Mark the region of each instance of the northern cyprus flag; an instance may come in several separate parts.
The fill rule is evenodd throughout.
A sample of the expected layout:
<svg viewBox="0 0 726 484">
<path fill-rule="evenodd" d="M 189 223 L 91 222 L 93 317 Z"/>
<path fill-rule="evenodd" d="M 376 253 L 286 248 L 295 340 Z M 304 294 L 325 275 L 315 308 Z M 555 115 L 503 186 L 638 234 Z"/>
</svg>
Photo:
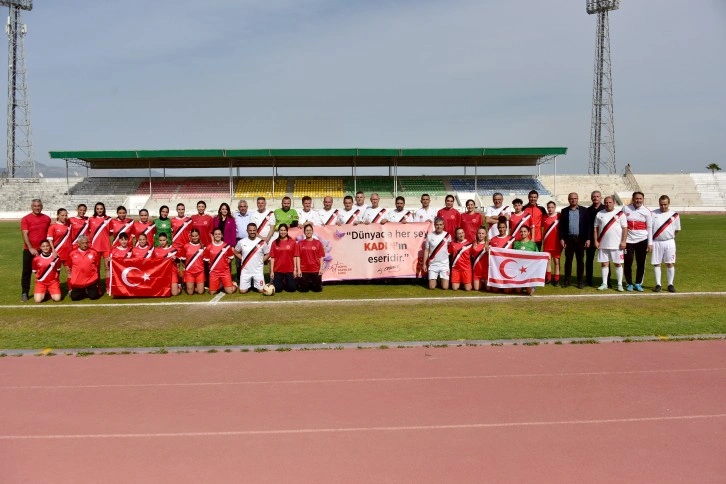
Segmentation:
<svg viewBox="0 0 726 484">
<path fill-rule="evenodd" d="M 489 259 L 488 286 L 500 288 L 517 288 L 541 286 L 545 286 L 545 275 L 549 257 L 548 253 L 533 252 L 500 248 L 490 248 Z"/>
</svg>

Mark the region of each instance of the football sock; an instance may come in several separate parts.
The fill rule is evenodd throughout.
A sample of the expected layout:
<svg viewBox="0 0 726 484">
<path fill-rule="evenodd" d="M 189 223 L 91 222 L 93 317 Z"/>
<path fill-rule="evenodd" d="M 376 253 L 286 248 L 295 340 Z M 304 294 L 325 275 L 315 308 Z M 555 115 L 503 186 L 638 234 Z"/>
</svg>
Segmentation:
<svg viewBox="0 0 726 484">
<path fill-rule="evenodd" d="M 671 266 L 673 267 L 667 267 L 666 269 L 667 275 L 668 285 L 673 285 L 674 278 L 675 274 L 675 266 Z"/>
<path fill-rule="evenodd" d="M 617 283 L 618 285 L 622 285 L 623 279 L 623 274 L 624 272 L 622 264 L 621 266 L 616 266 L 615 273 L 616 271 Z"/>
<path fill-rule="evenodd" d="M 661 268 L 658 264 L 658 266 L 654 266 L 654 271 L 655 281 L 656 285 L 661 285 Z"/>
<path fill-rule="evenodd" d="M 608 279 L 609 273 L 609 266 L 603 266 L 602 268 L 601 266 L 602 280 L 605 285 L 606 284 Z"/>
</svg>

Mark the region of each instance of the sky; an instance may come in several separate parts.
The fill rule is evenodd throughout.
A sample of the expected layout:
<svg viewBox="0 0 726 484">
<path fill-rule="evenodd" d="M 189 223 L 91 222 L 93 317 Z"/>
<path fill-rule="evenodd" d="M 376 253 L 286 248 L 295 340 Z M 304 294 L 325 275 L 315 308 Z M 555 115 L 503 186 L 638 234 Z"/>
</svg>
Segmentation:
<svg viewBox="0 0 726 484">
<path fill-rule="evenodd" d="M 36 160 L 48 164 L 50 150 L 179 149 L 191 148 L 478 147 L 566 146 L 569 154 L 558 158 L 557 173 L 587 173 L 588 166 L 596 19 L 585 12 L 585 0 L 450 0 L 446 2 L 427 0 L 127 0 L 35 0 L 34 10 L 22 14 L 27 27 L 26 54 Z M 709 162 L 725 163 L 722 144 L 726 130 L 726 64 L 723 52 L 726 42 L 726 0 L 622 0 L 620 9 L 610 15 L 617 171 L 629 163 L 635 173 L 703 171 Z"/>
</svg>

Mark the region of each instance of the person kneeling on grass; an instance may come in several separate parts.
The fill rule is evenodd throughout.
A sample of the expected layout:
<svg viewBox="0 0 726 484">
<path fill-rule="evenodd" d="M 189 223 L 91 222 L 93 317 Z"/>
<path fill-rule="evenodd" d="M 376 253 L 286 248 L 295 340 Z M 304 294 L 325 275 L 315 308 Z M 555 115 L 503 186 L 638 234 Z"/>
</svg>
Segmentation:
<svg viewBox="0 0 726 484">
<path fill-rule="evenodd" d="M 184 275 L 183 277 L 186 288 L 187 295 L 200 294 L 204 294 L 205 275 L 203 255 L 204 251 L 204 247 L 200 241 L 200 232 L 196 227 L 190 230 L 190 242 L 186 243 L 182 249 L 179 259 L 184 263 Z"/>
<path fill-rule="evenodd" d="M 154 253 L 155 257 L 160 259 L 167 258 L 171 259 L 174 262 L 177 256 L 177 251 L 173 247 L 169 246 L 169 239 L 166 233 L 163 232 L 158 235 L 159 246 L 155 248 Z M 171 272 L 171 296 L 178 296 L 181 292 L 181 288 L 178 277 L 178 269 L 175 263 L 172 263 L 170 270 Z"/>
<path fill-rule="evenodd" d="M 70 294 L 71 301 L 79 301 L 87 297 L 92 300 L 98 300 L 102 295 L 99 285 L 100 278 L 99 276 L 101 257 L 97 251 L 89 247 L 89 241 L 87 236 L 79 236 L 77 240 L 78 247 L 70 252 L 68 263 L 71 274 L 71 278 L 70 282 L 72 287 Z"/>
<path fill-rule="evenodd" d="M 455 240 L 449 246 L 449 253 L 451 257 L 451 286 L 453 290 L 458 290 L 461 286 L 466 291 L 472 290 L 472 281 L 471 250 L 472 244 L 465 238 L 465 230 L 461 227 L 455 228 Z"/>
<path fill-rule="evenodd" d="M 520 239 L 514 242 L 513 247 L 514 250 L 521 250 L 528 251 L 537 252 L 539 251 L 536 243 L 530 240 L 530 228 L 526 225 L 521 227 L 519 231 Z M 532 295 L 535 291 L 535 287 L 527 287 L 522 289 L 522 292 L 528 295 Z"/>
<path fill-rule="evenodd" d="M 57 254 L 52 249 L 49 240 L 43 240 L 40 244 L 40 252 L 32 261 L 32 272 L 36 274 L 36 280 L 34 292 L 34 299 L 36 303 L 40 303 L 44 301 L 49 293 L 51 299 L 56 302 L 60 301 L 62 297 L 59 280 L 59 274 L 62 263 Z"/>
<path fill-rule="evenodd" d="M 294 258 L 295 268 L 295 276 L 299 279 L 297 284 L 299 292 L 307 292 L 311 290 L 314 292 L 322 292 L 323 261 L 325 254 L 324 248 L 320 240 L 313 237 L 314 233 L 313 225 L 310 223 L 305 223 L 304 230 L 305 239 L 298 242 L 295 248 Z"/>
<path fill-rule="evenodd" d="M 223 241 L 223 232 L 221 228 L 216 228 L 213 232 L 213 238 L 212 243 L 206 246 L 204 252 L 204 259 L 210 266 L 209 294 L 216 294 L 222 289 L 224 293 L 229 294 L 233 293 L 238 289 L 232 280 L 230 262 L 234 257 L 234 253 L 232 247 Z"/>
<path fill-rule="evenodd" d="M 234 250 L 234 255 L 241 261 L 240 266 L 240 274 L 239 289 L 240 293 L 247 293 L 253 287 L 260 293 L 265 285 L 263 270 L 264 264 L 269 258 L 270 249 L 264 238 L 258 237 L 257 225 L 254 223 L 247 224 L 247 231 L 248 237 L 239 240 Z"/>
</svg>

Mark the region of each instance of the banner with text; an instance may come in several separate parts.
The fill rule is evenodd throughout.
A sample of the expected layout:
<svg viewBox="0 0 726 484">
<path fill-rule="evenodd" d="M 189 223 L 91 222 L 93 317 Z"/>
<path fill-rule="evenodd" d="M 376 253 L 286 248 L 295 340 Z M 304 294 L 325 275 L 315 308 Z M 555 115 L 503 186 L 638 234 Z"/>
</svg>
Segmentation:
<svg viewBox="0 0 726 484">
<path fill-rule="evenodd" d="M 325 249 L 323 282 L 387 278 L 407 278 L 422 277 L 421 266 L 424 243 L 428 232 L 432 230 L 432 223 L 396 223 L 360 225 L 314 226 L 315 235 L 322 243 Z M 290 237 L 300 241 L 303 237 L 300 227 L 289 230 Z"/>
</svg>

